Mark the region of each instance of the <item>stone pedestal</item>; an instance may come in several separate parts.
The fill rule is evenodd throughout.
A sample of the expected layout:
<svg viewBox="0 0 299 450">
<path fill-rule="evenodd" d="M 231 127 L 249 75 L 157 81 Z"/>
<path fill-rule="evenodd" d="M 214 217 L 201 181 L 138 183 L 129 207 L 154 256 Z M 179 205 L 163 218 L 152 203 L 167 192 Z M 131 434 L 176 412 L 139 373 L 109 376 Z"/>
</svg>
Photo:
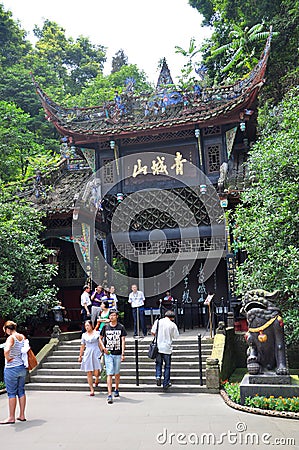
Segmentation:
<svg viewBox="0 0 299 450">
<path fill-rule="evenodd" d="M 233 327 L 231 328 L 234 328 L 234 313 L 232 312 L 228 312 L 227 317 L 227 327 L 229 328 Z"/>
<path fill-rule="evenodd" d="M 206 359 L 206 387 L 209 389 L 219 389 L 220 385 L 220 377 L 219 360 L 216 358 L 210 358 L 212 357 Z"/>
<path fill-rule="evenodd" d="M 277 397 L 281 396 L 284 397 L 288 397 L 299 396 L 299 385 L 295 384 L 292 384 L 292 378 L 288 375 L 277 375 L 273 372 L 270 372 L 259 375 L 245 375 L 240 385 L 240 396 L 241 404 L 244 405 L 246 397 L 263 396 L 268 397 L 272 396 Z"/>
</svg>

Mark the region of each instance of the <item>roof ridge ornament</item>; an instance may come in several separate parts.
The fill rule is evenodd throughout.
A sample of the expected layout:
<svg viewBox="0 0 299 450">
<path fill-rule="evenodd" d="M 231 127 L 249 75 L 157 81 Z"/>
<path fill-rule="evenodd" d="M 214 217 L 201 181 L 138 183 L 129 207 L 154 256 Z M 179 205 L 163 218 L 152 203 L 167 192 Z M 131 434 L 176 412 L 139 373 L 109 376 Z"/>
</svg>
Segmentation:
<svg viewBox="0 0 299 450">
<path fill-rule="evenodd" d="M 170 85 L 174 85 L 173 79 L 172 78 L 171 73 L 166 61 L 166 60 L 165 56 L 162 61 L 162 63 L 161 68 L 156 87 L 156 91 L 159 91 L 165 89 L 165 86 Z"/>
</svg>

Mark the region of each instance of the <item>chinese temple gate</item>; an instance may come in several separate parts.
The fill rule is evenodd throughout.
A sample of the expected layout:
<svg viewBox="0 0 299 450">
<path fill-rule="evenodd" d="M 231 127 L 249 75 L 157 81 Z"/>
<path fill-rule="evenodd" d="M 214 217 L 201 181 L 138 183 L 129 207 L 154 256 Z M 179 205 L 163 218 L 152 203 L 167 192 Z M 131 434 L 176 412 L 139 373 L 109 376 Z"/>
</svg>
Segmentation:
<svg viewBox="0 0 299 450">
<path fill-rule="evenodd" d="M 115 284 L 118 295 L 127 297 L 131 282 L 137 282 L 144 291 L 150 305 L 154 306 L 168 289 L 179 302 L 201 305 L 209 292 L 215 294 L 214 299 L 226 303 L 228 308 L 235 305 L 234 280 L 235 255 L 231 251 L 228 229 L 225 218 L 225 210 L 234 207 L 246 181 L 245 164 L 250 145 L 255 141 L 257 96 L 264 80 L 270 45 L 270 37 L 259 62 L 248 76 L 233 85 L 214 88 L 201 88 L 197 82 L 191 91 L 180 91 L 175 88 L 165 60 L 154 93 L 134 94 L 134 80 L 129 80 L 126 89 L 121 93 L 116 92 L 114 100 L 97 107 L 83 108 L 64 108 L 51 100 L 35 81 L 35 86 L 47 116 L 62 136 L 65 149 L 65 169 L 56 188 L 64 182 L 66 187 L 60 194 L 68 199 L 60 199 L 57 208 L 53 207 L 54 192 L 42 203 L 47 204 L 47 231 L 45 237 L 50 246 L 56 246 L 58 251 L 73 243 L 78 251 L 62 252 L 72 259 L 75 283 L 71 286 L 61 280 L 61 290 L 81 288 L 84 277 L 83 269 L 97 283 Z M 72 166 L 72 154 L 80 155 L 81 163 Z M 64 200 L 68 204 L 61 207 Z"/>
</svg>

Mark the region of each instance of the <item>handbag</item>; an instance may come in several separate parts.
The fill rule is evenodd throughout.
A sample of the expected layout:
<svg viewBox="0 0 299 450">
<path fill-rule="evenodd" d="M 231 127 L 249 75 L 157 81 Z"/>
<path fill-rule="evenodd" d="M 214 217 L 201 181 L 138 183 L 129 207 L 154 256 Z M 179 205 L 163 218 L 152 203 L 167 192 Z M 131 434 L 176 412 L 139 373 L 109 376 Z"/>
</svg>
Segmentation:
<svg viewBox="0 0 299 450">
<path fill-rule="evenodd" d="M 156 333 L 152 342 L 150 343 L 148 351 L 148 357 L 153 360 L 156 359 L 158 352 L 157 338 L 158 336 L 159 320 L 158 318 Z"/>
<path fill-rule="evenodd" d="M 27 353 L 28 357 L 28 370 L 31 370 L 35 368 L 38 364 L 37 358 L 36 357 L 34 353 L 31 348 L 30 348 Z"/>
</svg>

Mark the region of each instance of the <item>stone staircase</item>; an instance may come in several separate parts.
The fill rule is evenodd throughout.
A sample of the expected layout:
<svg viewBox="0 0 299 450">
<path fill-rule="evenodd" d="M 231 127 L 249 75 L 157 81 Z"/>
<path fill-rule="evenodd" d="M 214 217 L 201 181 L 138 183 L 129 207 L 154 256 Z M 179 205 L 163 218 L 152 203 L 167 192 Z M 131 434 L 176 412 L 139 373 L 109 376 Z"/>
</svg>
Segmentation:
<svg viewBox="0 0 299 450">
<path fill-rule="evenodd" d="M 30 376 L 30 381 L 26 388 L 30 390 L 81 391 L 89 391 L 87 383 L 86 374 L 80 370 L 80 365 L 78 362 L 80 339 L 69 341 L 64 341 L 60 342 L 57 348 L 50 354 L 46 358 L 42 363 Z M 180 339 L 174 342 L 173 347 L 171 370 L 171 379 L 172 385 L 171 392 L 212 392 L 205 387 L 205 376 L 206 358 L 211 355 L 213 345 L 211 339 L 202 339 L 202 348 L 203 386 L 200 386 L 198 344 L 196 336 Z M 121 370 L 121 382 L 120 386 L 122 391 L 133 392 L 161 392 L 161 387 L 157 387 L 155 383 L 155 362 L 151 360 L 147 357 L 147 352 L 151 337 L 147 337 L 138 342 L 139 352 L 139 386 L 136 386 L 135 341 L 131 338 L 126 338 L 126 360 L 122 363 Z M 100 382 L 98 390 L 102 391 L 106 389 L 106 382 Z"/>
</svg>

